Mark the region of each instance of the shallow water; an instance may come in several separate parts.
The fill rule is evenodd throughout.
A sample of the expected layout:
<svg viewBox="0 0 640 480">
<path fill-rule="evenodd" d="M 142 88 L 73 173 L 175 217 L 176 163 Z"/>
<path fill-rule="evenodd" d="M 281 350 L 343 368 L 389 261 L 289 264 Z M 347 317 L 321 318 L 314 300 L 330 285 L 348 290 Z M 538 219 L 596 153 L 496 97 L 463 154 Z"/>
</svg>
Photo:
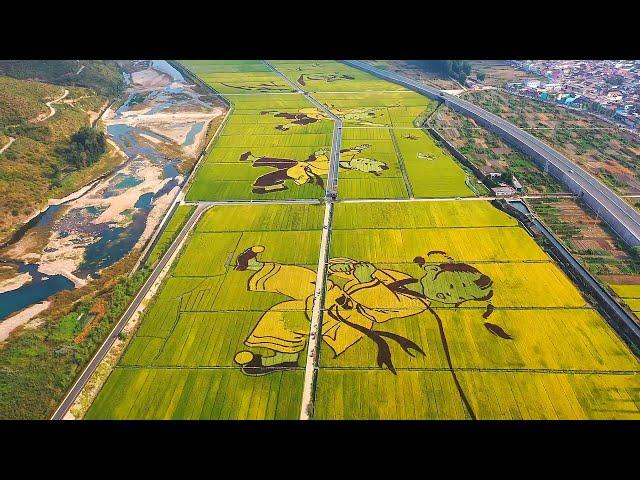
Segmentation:
<svg viewBox="0 0 640 480">
<path fill-rule="evenodd" d="M 98 191 L 98 197 L 104 199 L 118 196 L 139 185 L 143 180 L 136 173 L 152 165 L 162 169 L 162 177 L 168 181 L 156 191 L 142 194 L 132 208 L 123 213 L 128 221 L 120 223 L 94 223 L 106 207 L 99 204 L 73 208 L 73 204 L 60 218 L 54 219 L 62 205 L 52 206 L 32 221 L 22 234 L 34 227 L 48 227 L 60 237 L 79 236 L 83 240 L 78 242 L 84 249 L 84 258 L 78 269 L 73 274 L 81 278 L 97 278 L 99 270 L 111 266 L 131 251 L 145 230 L 148 216 L 158 198 L 170 192 L 181 183 L 182 178 L 176 167 L 181 161 L 177 158 L 170 158 L 152 143 L 147 141 L 140 141 L 140 134 L 148 135 L 163 142 L 168 139 L 144 127 L 114 123 L 107 126 L 107 134 L 125 153 L 130 160 L 112 177 L 103 191 Z M 150 92 L 131 93 L 124 104 L 117 110 L 114 118 L 119 119 L 134 106 L 144 102 L 155 102 L 147 113 L 156 113 L 176 105 L 189 104 L 199 108 L 210 105 L 189 95 L 185 88 L 183 75 L 165 61 L 152 61 L 153 68 L 171 76 L 174 82 L 170 85 Z M 30 283 L 10 292 L 0 294 L 0 320 L 30 305 L 37 303 L 62 290 L 73 288 L 73 283 L 61 274 L 45 278 L 37 271 L 38 264 L 19 267 L 27 269 L 34 279 Z M 185 139 L 185 145 L 192 145 L 197 135 L 204 127 L 204 122 L 198 122 L 191 127 Z"/>
<path fill-rule="evenodd" d="M 193 144 L 195 140 L 196 135 L 200 133 L 204 127 L 204 123 L 200 122 L 193 125 L 190 130 L 186 136 L 183 146 L 189 146 Z"/>
<path fill-rule="evenodd" d="M 28 272 L 32 276 L 32 281 L 17 289 L 4 293 L 0 293 L 0 319 L 4 319 L 11 314 L 31 305 L 38 303 L 46 299 L 50 296 L 63 290 L 73 289 L 74 285 L 72 281 L 61 275 L 46 276 L 37 271 L 38 266 L 35 264 L 26 264 L 20 266 L 18 270 L 22 273 Z"/>
<path fill-rule="evenodd" d="M 171 76 L 174 81 L 181 82 L 185 82 L 184 78 L 181 73 L 170 65 L 167 61 L 163 60 L 152 60 L 152 66 L 153 68 L 167 74 Z"/>
</svg>

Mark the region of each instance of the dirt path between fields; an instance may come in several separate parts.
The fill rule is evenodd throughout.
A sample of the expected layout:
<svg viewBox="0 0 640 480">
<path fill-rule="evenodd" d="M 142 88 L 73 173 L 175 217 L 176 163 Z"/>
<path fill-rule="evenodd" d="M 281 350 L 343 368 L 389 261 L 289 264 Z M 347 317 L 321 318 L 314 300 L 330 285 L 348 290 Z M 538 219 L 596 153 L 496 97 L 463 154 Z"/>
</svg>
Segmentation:
<svg viewBox="0 0 640 480">
<path fill-rule="evenodd" d="M 8 143 L 1 148 L 0 149 L 0 154 L 4 153 L 11 145 L 16 139 L 13 137 L 9 137 L 9 139 Z"/>
</svg>

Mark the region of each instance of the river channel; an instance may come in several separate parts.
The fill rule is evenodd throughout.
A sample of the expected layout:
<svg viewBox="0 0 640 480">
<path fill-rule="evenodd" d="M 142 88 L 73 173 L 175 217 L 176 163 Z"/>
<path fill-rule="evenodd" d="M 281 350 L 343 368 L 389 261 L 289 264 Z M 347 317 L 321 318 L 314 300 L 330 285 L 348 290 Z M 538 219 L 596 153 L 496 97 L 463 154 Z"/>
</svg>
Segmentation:
<svg viewBox="0 0 640 480">
<path fill-rule="evenodd" d="M 86 191 L 66 202 L 50 206 L 18 233 L 2 251 L 1 265 L 11 265 L 15 270 L 15 278 L 0 282 L 0 311 L 0 321 L 29 306 L 38 303 L 63 290 L 81 286 L 100 276 L 101 270 L 114 264 L 135 248 L 142 248 L 178 193 L 185 177 L 180 173 L 180 164 L 187 156 L 195 156 L 203 144 L 210 121 L 224 112 L 216 99 L 189 82 L 165 60 L 135 62 L 125 74 L 128 84 L 125 101 L 116 109 L 108 109 L 102 117 L 108 137 L 123 155 L 123 162 L 115 171 L 96 181 Z"/>
</svg>

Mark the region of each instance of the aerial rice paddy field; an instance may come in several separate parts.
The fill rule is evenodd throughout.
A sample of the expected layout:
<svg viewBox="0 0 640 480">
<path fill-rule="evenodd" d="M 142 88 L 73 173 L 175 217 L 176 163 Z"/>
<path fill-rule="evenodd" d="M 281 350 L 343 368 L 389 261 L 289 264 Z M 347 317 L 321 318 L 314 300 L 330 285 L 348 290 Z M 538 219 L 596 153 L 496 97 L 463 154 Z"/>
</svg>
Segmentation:
<svg viewBox="0 0 640 480">
<path fill-rule="evenodd" d="M 187 200 L 223 200 L 320 198 L 324 196 L 324 183 L 328 169 L 328 153 L 331 148 L 333 122 L 327 119 L 303 96 L 297 93 L 264 63 L 256 61 L 220 62 L 184 62 L 185 66 L 226 97 L 233 105 L 232 113 L 210 153 L 198 170 L 192 186 L 187 193 Z M 284 116 L 311 110 L 314 118 L 307 124 L 295 123 L 296 119 Z M 309 162 L 310 157 L 315 155 L 314 161 Z"/>
<path fill-rule="evenodd" d="M 186 199 L 193 201 L 297 199 L 323 197 L 334 125 L 328 115 L 298 93 L 265 63 L 253 61 L 197 62 L 186 61 L 184 65 L 225 96 L 234 107 L 219 137 L 198 170 Z M 416 118 L 423 118 L 435 109 L 435 102 L 407 89 L 384 81 L 337 62 L 289 62 L 270 62 L 301 89 L 307 91 L 343 120 L 339 196 L 346 198 L 466 197 L 475 195 L 465 172 L 446 151 L 416 125 Z"/>
<path fill-rule="evenodd" d="M 344 119 L 337 198 L 353 200 L 334 204 L 313 419 L 640 419 L 640 364 L 628 347 L 516 220 L 482 199 L 437 198 L 474 196 L 464 170 L 423 131 L 412 126 L 413 120 L 435 106 L 427 99 L 334 61 L 273 61 L 271 65 Z M 202 216 L 149 307 L 121 359 L 86 415 L 90 419 L 299 419 L 311 316 L 325 210 L 322 203 L 215 205 Z M 264 63 L 247 61 L 185 62 L 186 66 L 233 102 L 233 112 L 186 194 L 189 201 L 214 200 L 324 198 L 324 190 L 315 182 L 297 183 L 288 177 L 270 188 L 288 188 L 255 193 L 269 183 L 255 181 L 275 170 L 259 158 L 290 159 L 318 162 L 331 146 L 333 123 Z M 360 199 L 405 199 L 413 197 L 431 198 L 435 201 L 356 201 Z M 632 301 L 640 296 L 626 287 L 617 294 Z"/>
<path fill-rule="evenodd" d="M 317 268 L 323 207 L 314 205 L 252 205 L 248 206 L 217 206 L 206 212 L 152 304 L 147 310 L 138 331 L 131 341 L 117 368 L 113 372 L 86 416 L 90 418 L 222 418 L 226 419 L 257 418 L 297 418 L 300 410 L 304 361 L 297 369 L 256 377 L 244 375 L 234 361 L 234 356 L 246 348 L 243 343 L 265 311 L 289 298 L 274 290 L 248 291 L 248 280 L 255 271 L 234 271 L 235 259 L 245 249 L 255 245 L 265 246 L 264 258 L 269 261 Z M 285 303 L 271 314 L 299 318 L 309 326 L 305 318 L 305 303 L 294 305 Z M 285 278 L 278 288 L 287 291 L 293 279 Z"/>
<path fill-rule="evenodd" d="M 373 320 L 373 331 L 388 332 L 403 338 L 385 338 L 396 374 L 378 367 L 378 341 L 364 334 L 348 339 L 349 347 L 337 356 L 330 343 L 341 344 L 326 337 L 321 347 L 315 419 L 440 418 L 516 419 L 597 418 L 639 418 L 638 360 L 560 270 L 514 220 L 484 201 L 433 202 L 360 204 L 337 204 L 335 212 L 330 258 L 350 258 L 367 262 L 398 279 L 428 279 L 434 284 L 433 271 L 441 271 L 442 292 L 451 293 L 460 304 L 455 306 L 448 297 L 429 299 L 429 308 L 416 306 L 412 295 L 397 289 L 396 296 L 388 296 L 380 285 L 343 287 L 353 300 L 367 307 L 361 312 Z M 445 278 L 452 265 L 469 265 L 492 280 L 491 286 L 481 290 L 465 288 L 455 276 Z M 341 310 L 347 321 L 365 323 L 353 312 Z M 483 323 L 497 325 L 510 339 L 494 334 Z M 425 354 L 401 347 L 408 340 L 418 345 Z M 325 314 L 334 309 L 329 287 Z M 420 283 L 412 282 L 407 288 L 420 292 Z M 328 276 L 338 284 L 341 274 Z M 424 257 L 425 264 L 415 263 L 415 257 Z M 490 300 L 479 300 L 491 289 Z M 478 274 L 469 273 L 468 280 L 472 283 Z M 487 302 L 494 306 L 487 318 Z M 384 275 L 376 274 L 372 277 L 385 281 Z"/>
</svg>

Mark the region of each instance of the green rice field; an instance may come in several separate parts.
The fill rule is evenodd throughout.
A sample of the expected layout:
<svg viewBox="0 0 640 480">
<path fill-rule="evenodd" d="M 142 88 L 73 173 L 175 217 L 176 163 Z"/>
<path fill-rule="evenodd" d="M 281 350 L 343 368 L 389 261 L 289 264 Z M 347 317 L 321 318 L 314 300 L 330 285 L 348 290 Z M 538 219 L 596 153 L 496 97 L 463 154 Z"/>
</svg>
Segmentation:
<svg viewBox="0 0 640 480">
<path fill-rule="evenodd" d="M 262 61 L 184 61 L 184 65 L 228 99 L 233 108 L 219 136 L 198 169 L 186 199 L 192 201 L 297 199 L 323 198 L 328 171 L 327 156 L 332 146 L 333 121 Z M 308 92 L 344 121 L 338 191 L 339 198 L 469 197 L 474 195 L 465 172 L 448 153 L 415 124 L 417 118 L 435 110 L 435 101 L 337 62 L 271 62 L 275 67 L 298 87 Z M 302 86 L 298 81 L 301 75 L 305 80 Z M 312 174 L 302 173 L 311 168 Z"/>
<path fill-rule="evenodd" d="M 247 292 L 247 283 L 251 272 L 233 270 L 234 260 L 241 251 L 254 245 L 265 245 L 265 256 L 269 261 L 317 267 L 323 207 L 306 205 L 215 206 L 204 214 L 189 242 L 172 268 L 160 291 L 146 311 L 140 327 L 85 418 L 143 419 L 172 418 L 297 418 L 299 414 L 304 366 L 292 371 L 251 378 L 234 368 L 234 355 L 243 349 L 243 342 L 264 311 L 288 298 L 277 292 Z M 292 311 L 287 314 L 304 315 L 304 311 Z M 294 242 L 297 249 L 288 248 Z"/>
<path fill-rule="evenodd" d="M 301 414 L 310 331 L 322 239 L 328 240 L 328 258 L 314 390 L 312 419 L 438 419 L 640 419 L 640 365 L 635 355 L 519 222 L 474 193 L 472 177 L 415 122 L 435 109 L 434 101 L 335 61 L 237 61 L 184 61 L 184 66 L 232 102 L 232 109 L 218 137 L 195 172 L 186 195 L 187 202 L 218 201 L 197 222 L 155 296 L 146 307 L 136 332 L 84 418 L 91 419 L 298 419 Z M 332 147 L 333 121 L 297 90 L 301 89 L 343 119 L 337 201 L 333 205 L 329 234 L 322 221 L 331 209 L 324 203 L 327 172 L 325 158 Z M 150 265 L 161 255 L 194 209 L 183 204 L 175 213 L 149 259 Z M 614 286 L 617 294 L 632 306 L 640 296 L 631 286 Z M 301 199 L 319 199 L 315 202 L 294 202 Z"/>
<path fill-rule="evenodd" d="M 493 280 L 492 312 L 487 319 L 483 318 L 488 303 L 467 292 L 468 299 L 457 306 L 435 300 L 430 301 L 430 309 L 417 309 L 377 293 L 368 299 L 359 289 L 352 294 L 379 322 L 373 328 L 415 341 L 425 354 L 408 355 L 395 341 L 388 341 L 397 375 L 377 366 L 376 343 L 364 335 L 339 356 L 324 342 L 321 348 L 315 419 L 570 419 L 639 418 L 638 361 L 597 312 L 591 308 L 566 276 L 514 220 L 483 201 L 433 202 L 336 205 L 330 257 L 365 259 L 382 271 L 403 273 L 417 280 L 426 273 L 413 259 L 425 255 L 427 268 L 437 268 L 438 262 L 452 262 L 440 253 L 427 257 L 428 251 L 445 252 L 456 263 L 470 265 Z M 500 338 L 484 326 L 485 321 L 498 326 L 512 338 Z M 378 313 L 393 308 L 395 319 Z M 455 290 L 443 289 L 464 296 L 458 283 Z"/>
<path fill-rule="evenodd" d="M 146 261 L 146 265 L 150 267 L 154 265 L 157 260 L 165 253 L 179 232 L 195 210 L 195 206 L 189 205 L 178 205 L 167 224 L 150 253 Z"/>
</svg>

